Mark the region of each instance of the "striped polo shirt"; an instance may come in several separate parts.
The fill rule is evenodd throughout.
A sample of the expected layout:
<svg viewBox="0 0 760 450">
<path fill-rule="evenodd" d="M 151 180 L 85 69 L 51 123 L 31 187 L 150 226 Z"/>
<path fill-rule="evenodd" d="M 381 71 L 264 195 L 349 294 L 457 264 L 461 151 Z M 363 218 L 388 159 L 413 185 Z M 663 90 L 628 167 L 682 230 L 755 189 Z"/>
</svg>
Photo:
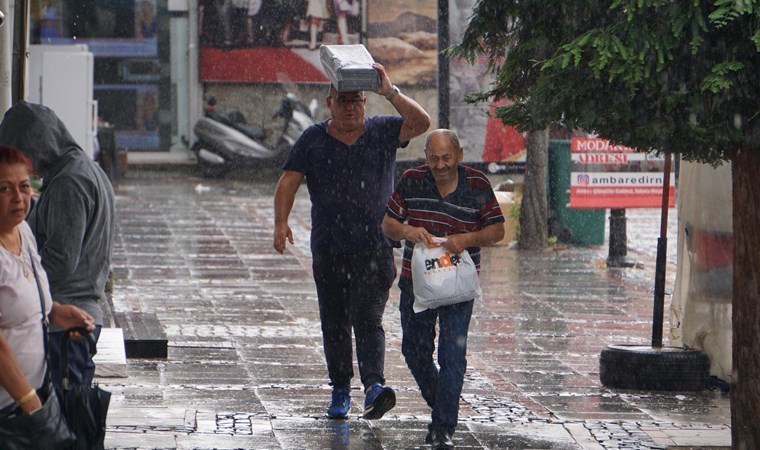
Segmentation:
<svg viewBox="0 0 760 450">
<path fill-rule="evenodd" d="M 435 236 L 442 237 L 454 234 L 477 231 L 493 224 L 505 221 L 497 200 L 487 177 L 481 171 L 462 165 L 458 167 L 458 185 L 454 192 L 442 198 L 436 186 L 435 181 L 428 165 L 424 165 L 406 170 L 398 182 L 386 208 L 386 215 L 415 227 L 423 227 Z M 405 242 L 403 256 L 402 270 L 398 286 L 403 289 L 411 289 L 411 266 L 413 243 Z M 479 271 L 480 259 L 480 247 L 470 247 L 468 250 Z"/>
</svg>

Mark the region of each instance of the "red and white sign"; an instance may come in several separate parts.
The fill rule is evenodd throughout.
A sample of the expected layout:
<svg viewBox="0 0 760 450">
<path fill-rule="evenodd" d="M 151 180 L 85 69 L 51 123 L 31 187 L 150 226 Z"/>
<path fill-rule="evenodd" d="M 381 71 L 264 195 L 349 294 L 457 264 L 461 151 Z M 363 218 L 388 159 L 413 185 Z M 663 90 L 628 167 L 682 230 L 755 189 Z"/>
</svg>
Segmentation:
<svg viewBox="0 0 760 450">
<path fill-rule="evenodd" d="M 617 144 L 610 143 L 609 140 L 599 138 L 579 137 L 571 139 L 571 152 L 576 153 L 633 153 L 637 151 L 633 148 Z"/>
<path fill-rule="evenodd" d="M 570 208 L 589 209 L 599 209 L 654 208 L 662 206 L 662 191 L 664 183 L 664 158 L 641 153 L 630 147 L 610 144 L 607 140 L 596 138 L 573 138 L 571 142 Z M 671 171 L 669 184 L 668 203 L 670 207 L 675 207 L 675 176 Z"/>
</svg>

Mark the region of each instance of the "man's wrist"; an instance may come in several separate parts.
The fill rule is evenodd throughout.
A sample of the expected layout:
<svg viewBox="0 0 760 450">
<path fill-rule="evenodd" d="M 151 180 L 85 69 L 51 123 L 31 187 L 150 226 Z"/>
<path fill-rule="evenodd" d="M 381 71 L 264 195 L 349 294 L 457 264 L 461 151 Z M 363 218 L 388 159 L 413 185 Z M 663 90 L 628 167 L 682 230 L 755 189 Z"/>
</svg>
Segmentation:
<svg viewBox="0 0 760 450">
<path fill-rule="evenodd" d="M 415 228 L 408 224 L 403 224 L 402 229 L 402 237 L 404 240 L 408 240 L 408 232 L 410 232 Z"/>
<path fill-rule="evenodd" d="M 391 92 L 387 95 L 386 94 L 386 99 L 389 101 L 391 101 L 395 96 L 401 92 L 399 88 L 393 84 Z"/>
</svg>

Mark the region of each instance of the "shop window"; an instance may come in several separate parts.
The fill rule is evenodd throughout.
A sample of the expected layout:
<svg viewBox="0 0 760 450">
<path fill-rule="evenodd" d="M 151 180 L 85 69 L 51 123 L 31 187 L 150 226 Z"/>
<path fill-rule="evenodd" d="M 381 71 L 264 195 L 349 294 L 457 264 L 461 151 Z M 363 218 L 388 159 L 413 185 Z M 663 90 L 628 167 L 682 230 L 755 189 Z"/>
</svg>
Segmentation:
<svg viewBox="0 0 760 450">
<path fill-rule="evenodd" d="M 31 30 L 30 39 L 33 44 L 86 44 L 95 57 L 94 74 L 94 97 L 98 102 L 99 119 L 113 125 L 117 147 L 145 151 L 159 150 L 161 146 L 161 134 L 169 134 L 171 130 L 160 126 L 158 119 L 162 105 L 168 105 L 168 89 L 162 89 L 162 85 L 169 82 L 161 77 L 161 17 L 159 6 L 165 15 L 165 0 L 32 0 L 31 5 Z"/>
</svg>

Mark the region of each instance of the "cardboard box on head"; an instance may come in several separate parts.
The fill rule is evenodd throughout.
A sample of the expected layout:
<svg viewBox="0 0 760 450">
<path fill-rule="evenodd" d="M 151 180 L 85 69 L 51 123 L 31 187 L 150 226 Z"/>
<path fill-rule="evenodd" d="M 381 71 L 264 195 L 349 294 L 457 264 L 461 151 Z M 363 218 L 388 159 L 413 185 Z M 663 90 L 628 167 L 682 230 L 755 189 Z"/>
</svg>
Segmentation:
<svg viewBox="0 0 760 450">
<path fill-rule="evenodd" d="M 380 85 L 380 75 L 372 66 L 374 60 L 364 45 L 322 45 L 320 49 L 320 60 L 327 75 L 338 92 L 367 91 L 376 92 Z"/>
</svg>

